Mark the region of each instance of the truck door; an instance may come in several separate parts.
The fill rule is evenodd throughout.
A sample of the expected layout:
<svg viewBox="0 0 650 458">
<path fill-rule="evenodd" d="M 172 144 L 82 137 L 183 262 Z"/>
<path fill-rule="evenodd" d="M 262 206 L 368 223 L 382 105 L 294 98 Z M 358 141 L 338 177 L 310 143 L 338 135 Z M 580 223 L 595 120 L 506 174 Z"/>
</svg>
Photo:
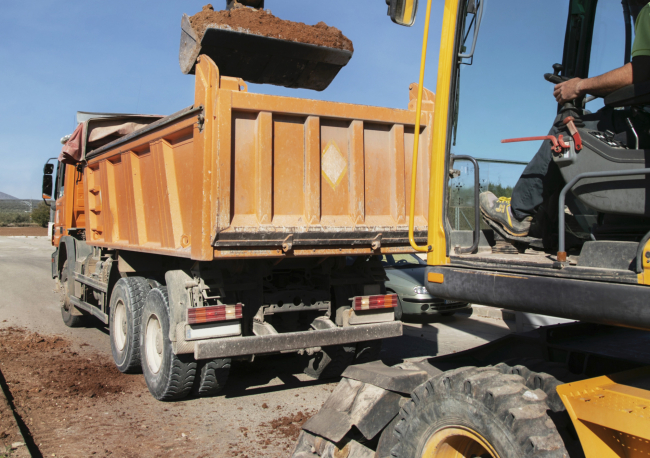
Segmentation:
<svg viewBox="0 0 650 458">
<path fill-rule="evenodd" d="M 59 161 L 56 178 L 54 198 L 55 200 L 55 206 L 53 230 L 53 245 L 58 247 L 60 239 L 65 233 L 65 182 L 67 165 Z"/>
</svg>

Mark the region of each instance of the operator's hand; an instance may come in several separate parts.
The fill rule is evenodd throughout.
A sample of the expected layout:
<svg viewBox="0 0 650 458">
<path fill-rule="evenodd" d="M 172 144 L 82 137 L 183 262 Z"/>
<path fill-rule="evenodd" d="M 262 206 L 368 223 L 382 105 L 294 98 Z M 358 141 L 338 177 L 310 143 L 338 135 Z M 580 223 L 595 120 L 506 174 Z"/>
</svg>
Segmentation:
<svg viewBox="0 0 650 458">
<path fill-rule="evenodd" d="M 556 100 L 560 105 L 584 95 L 581 90 L 581 84 L 583 80 L 580 78 L 573 78 L 573 79 L 563 82 L 555 86 L 554 91 L 554 96 Z"/>
</svg>

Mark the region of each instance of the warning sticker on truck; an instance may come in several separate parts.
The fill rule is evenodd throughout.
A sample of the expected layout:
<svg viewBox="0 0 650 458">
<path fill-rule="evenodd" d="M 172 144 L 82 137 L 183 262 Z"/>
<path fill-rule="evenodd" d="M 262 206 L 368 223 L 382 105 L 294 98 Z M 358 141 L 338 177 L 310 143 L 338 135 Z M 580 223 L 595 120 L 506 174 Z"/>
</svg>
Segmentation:
<svg viewBox="0 0 650 458">
<path fill-rule="evenodd" d="M 338 146 L 334 141 L 330 141 L 324 151 L 322 156 L 321 167 L 323 176 L 333 189 L 335 189 L 341 181 L 347 170 L 347 162 L 340 150 Z"/>
</svg>

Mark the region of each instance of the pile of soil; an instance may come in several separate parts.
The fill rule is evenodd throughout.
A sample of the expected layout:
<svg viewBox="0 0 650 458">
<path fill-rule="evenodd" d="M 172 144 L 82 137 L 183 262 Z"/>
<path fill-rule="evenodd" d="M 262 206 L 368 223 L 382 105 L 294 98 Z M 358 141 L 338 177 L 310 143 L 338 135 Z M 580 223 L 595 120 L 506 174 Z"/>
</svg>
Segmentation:
<svg viewBox="0 0 650 458">
<path fill-rule="evenodd" d="M 202 11 L 189 18 L 192 28 L 202 37 L 207 27 L 225 28 L 252 34 L 332 48 L 336 48 L 353 52 L 354 50 L 352 42 L 338 29 L 321 22 L 313 26 L 280 19 L 276 17 L 267 10 L 257 10 L 245 7 L 235 8 L 228 11 L 214 11 L 213 6 L 209 4 L 204 6 Z"/>
<path fill-rule="evenodd" d="M 94 354 L 81 355 L 71 349 L 70 342 L 60 337 L 52 336 L 45 336 L 12 327 L 0 330 L 0 361 L 7 364 L 12 361 L 19 362 L 23 369 L 21 377 L 5 375 L 13 395 L 29 401 L 32 408 L 39 405 L 56 403 L 57 399 L 73 397 L 98 398 L 117 395 L 130 391 L 130 380 L 122 375 L 108 358 Z"/>
</svg>

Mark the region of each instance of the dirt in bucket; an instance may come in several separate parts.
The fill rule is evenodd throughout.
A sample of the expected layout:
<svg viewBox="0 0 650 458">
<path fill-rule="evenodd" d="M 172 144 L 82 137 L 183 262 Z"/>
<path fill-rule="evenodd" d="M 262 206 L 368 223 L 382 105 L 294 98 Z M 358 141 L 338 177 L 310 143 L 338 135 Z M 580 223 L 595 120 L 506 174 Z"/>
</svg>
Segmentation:
<svg viewBox="0 0 650 458">
<path fill-rule="evenodd" d="M 302 23 L 298 23 L 277 18 L 270 11 L 245 7 L 234 8 L 228 11 L 215 11 L 210 3 L 203 7 L 202 11 L 189 18 L 193 29 L 198 33 L 200 39 L 208 27 L 226 28 L 252 34 L 332 48 L 336 48 L 353 52 L 354 50 L 352 42 L 337 28 L 329 26 L 322 21 L 312 26 Z"/>
</svg>

